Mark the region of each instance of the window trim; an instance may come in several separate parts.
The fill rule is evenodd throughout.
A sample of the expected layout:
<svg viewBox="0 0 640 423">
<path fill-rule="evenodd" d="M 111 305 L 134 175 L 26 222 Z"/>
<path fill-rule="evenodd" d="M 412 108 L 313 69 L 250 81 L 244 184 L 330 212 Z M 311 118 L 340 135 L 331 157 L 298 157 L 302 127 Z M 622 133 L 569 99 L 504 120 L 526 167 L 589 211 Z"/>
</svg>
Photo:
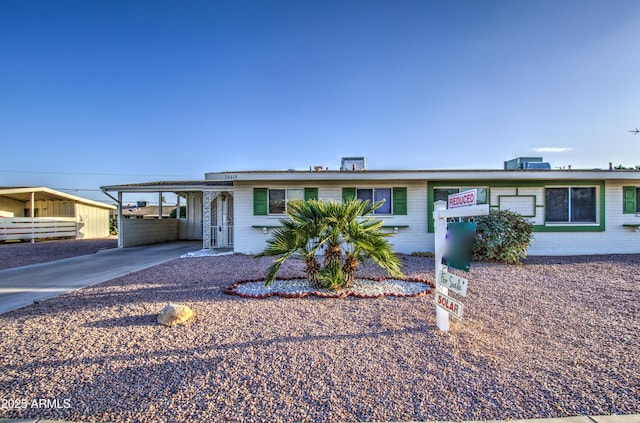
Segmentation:
<svg viewBox="0 0 640 423">
<path fill-rule="evenodd" d="M 593 185 L 567 185 L 559 186 L 553 185 L 553 186 L 544 186 L 544 225 L 548 227 L 561 226 L 594 226 L 599 225 L 600 217 L 598 205 L 599 200 L 598 191 L 598 187 Z M 595 190 L 594 196 L 595 222 L 575 222 L 571 221 L 572 209 L 572 196 L 571 189 L 590 188 Z M 568 203 L 567 216 L 569 220 L 565 221 L 547 221 L 547 200 L 546 195 L 547 189 L 567 189 L 568 198 L 567 199 Z"/>
</svg>

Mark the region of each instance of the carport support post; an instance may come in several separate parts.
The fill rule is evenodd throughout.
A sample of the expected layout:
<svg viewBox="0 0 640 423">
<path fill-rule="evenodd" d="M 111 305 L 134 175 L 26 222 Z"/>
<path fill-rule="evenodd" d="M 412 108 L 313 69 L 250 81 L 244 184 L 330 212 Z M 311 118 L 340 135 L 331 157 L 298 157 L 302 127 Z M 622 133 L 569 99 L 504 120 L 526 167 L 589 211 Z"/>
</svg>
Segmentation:
<svg viewBox="0 0 640 423">
<path fill-rule="evenodd" d="M 447 221 L 447 217 L 440 217 L 440 210 L 446 210 L 448 204 L 444 201 L 436 201 L 434 204 L 434 209 L 433 216 L 434 222 L 435 266 L 436 290 L 448 296 L 448 288 L 441 286 L 441 279 L 444 266 L 442 263 L 446 242 Z M 441 307 L 436 306 L 436 319 L 438 328 L 444 332 L 449 332 L 449 313 Z"/>
<path fill-rule="evenodd" d="M 30 210 L 31 224 L 32 233 L 31 234 L 31 243 L 35 243 L 35 196 L 35 192 L 31 192 Z"/>
<path fill-rule="evenodd" d="M 123 203 L 123 193 L 120 191 L 118 191 L 117 210 L 118 216 L 117 214 L 118 236 L 118 248 L 123 248 L 123 241 L 122 224 L 123 218 L 122 220 L 123 210 L 122 211 Z"/>
</svg>

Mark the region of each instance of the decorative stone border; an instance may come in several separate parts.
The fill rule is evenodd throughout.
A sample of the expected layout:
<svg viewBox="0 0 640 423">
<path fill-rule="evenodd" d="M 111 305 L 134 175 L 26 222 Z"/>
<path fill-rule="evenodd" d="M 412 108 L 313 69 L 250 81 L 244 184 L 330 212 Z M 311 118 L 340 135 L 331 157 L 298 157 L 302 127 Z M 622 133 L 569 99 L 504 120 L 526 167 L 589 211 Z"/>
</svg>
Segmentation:
<svg viewBox="0 0 640 423">
<path fill-rule="evenodd" d="M 359 281 L 382 282 L 388 280 L 393 280 L 407 282 L 421 283 L 427 285 L 429 288 L 413 293 L 392 292 L 379 294 L 369 294 L 353 290 L 342 290 L 338 291 L 322 290 L 312 290 L 300 292 L 285 292 L 277 291 L 254 294 L 239 292 L 238 289 L 241 285 L 247 283 L 264 282 L 264 278 L 235 281 L 231 286 L 224 289 L 225 294 L 247 298 L 262 299 L 276 296 L 284 298 L 304 298 L 310 296 L 314 296 L 322 298 L 345 298 L 351 296 L 357 298 L 371 299 L 375 298 L 392 297 L 421 297 L 432 293 L 435 288 L 435 284 L 429 280 L 417 278 L 397 278 L 382 277 L 378 278 L 357 278 Z M 277 281 L 291 281 L 305 279 L 301 277 L 296 278 L 278 278 Z"/>
</svg>

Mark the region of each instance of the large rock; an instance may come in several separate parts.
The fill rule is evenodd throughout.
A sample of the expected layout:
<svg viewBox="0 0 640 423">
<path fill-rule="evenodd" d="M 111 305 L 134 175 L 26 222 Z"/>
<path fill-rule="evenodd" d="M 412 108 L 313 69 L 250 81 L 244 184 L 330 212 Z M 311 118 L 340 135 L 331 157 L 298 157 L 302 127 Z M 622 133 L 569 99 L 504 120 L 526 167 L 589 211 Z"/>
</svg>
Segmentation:
<svg viewBox="0 0 640 423">
<path fill-rule="evenodd" d="M 167 304 L 159 313 L 157 318 L 157 322 L 162 325 L 168 326 L 172 326 L 184 323 L 191 318 L 194 314 L 192 310 L 188 306 L 177 304 Z"/>
</svg>

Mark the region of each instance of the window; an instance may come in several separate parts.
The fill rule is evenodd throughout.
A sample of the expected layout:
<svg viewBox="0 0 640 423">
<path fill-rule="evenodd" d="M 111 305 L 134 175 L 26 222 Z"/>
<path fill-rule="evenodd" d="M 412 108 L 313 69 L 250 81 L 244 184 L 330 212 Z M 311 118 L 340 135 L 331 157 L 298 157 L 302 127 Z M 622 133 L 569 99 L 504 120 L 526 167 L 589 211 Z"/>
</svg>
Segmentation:
<svg viewBox="0 0 640 423">
<path fill-rule="evenodd" d="M 379 208 L 374 211 L 374 214 L 391 214 L 392 204 L 392 197 L 390 188 L 374 188 L 370 189 L 356 189 L 356 198 L 364 201 L 368 201 L 371 203 L 373 203 L 384 200 L 384 202 Z"/>
<path fill-rule="evenodd" d="M 294 200 L 306 200 L 318 198 L 318 188 L 280 189 L 254 188 L 254 215 L 282 214 L 286 213 L 287 203 Z"/>
<path fill-rule="evenodd" d="M 285 213 L 286 209 L 286 190 L 282 189 L 270 189 L 268 192 L 269 197 L 268 202 L 268 214 L 281 214 Z"/>
<path fill-rule="evenodd" d="M 640 213 L 640 187 L 623 187 L 623 213 L 628 214 L 633 214 Z"/>
<path fill-rule="evenodd" d="M 287 204 L 289 201 L 300 200 L 305 200 L 304 189 L 268 189 L 269 201 L 268 214 L 285 214 L 287 209 Z"/>
<path fill-rule="evenodd" d="M 569 187 L 555 188 L 545 188 L 545 220 L 549 223 L 596 223 L 596 187 Z"/>
<path fill-rule="evenodd" d="M 343 201 L 348 201 L 355 198 L 364 201 L 369 201 L 372 203 L 384 200 L 384 202 L 379 208 L 374 211 L 374 214 L 382 214 L 407 215 L 407 191 L 406 187 L 395 187 L 393 188 L 343 188 Z"/>
</svg>

